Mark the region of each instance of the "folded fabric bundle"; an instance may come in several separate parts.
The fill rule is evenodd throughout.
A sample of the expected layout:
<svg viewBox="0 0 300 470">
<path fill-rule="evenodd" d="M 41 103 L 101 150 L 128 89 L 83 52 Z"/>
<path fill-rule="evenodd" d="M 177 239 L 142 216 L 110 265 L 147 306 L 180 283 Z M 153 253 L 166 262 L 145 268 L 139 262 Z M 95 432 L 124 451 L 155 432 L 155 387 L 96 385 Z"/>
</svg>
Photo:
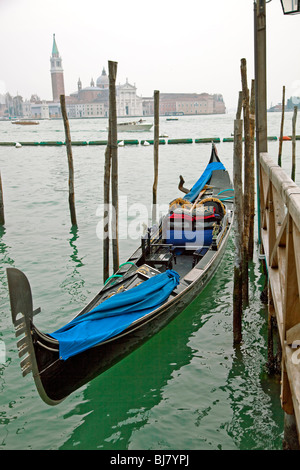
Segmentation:
<svg viewBox="0 0 300 470">
<path fill-rule="evenodd" d="M 179 283 L 180 276 L 176 271 L 168 270 L 165 272 L 157 275 L 149 279 L 135 287 L 127 291 L 121 292 L 107 299 L 92 310 L 75 318 L 68 324 L 49 335 L 59 341 L 59 352 L 61 360 L 65 360 L 98 344 L 122 332 L 136 320 L 158 308 L 167 300 L 173 290 Z"/>
</svg>

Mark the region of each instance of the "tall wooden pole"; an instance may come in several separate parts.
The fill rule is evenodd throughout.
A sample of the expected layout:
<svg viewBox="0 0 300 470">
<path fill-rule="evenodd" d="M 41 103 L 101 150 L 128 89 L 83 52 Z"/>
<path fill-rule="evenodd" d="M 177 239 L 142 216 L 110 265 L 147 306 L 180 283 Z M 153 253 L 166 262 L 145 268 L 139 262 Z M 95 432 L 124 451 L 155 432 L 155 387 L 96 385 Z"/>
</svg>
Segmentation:
<svg viewBox="0 0 300 470">
<path fill-rule="evenodd" d="M 243 282 L 242 284 L 243 271 L 242 267 L 243 251 L 243 197 L 242 174 L 242 135 L 243 123 L 241 119 L 236 119 L 234 122 L 234 144 L 233 167 L 235 198 L 234 202 L 235 210 L 235 255 L 234 278 L 233 301 L 233 341 L 235 345 L 240 344 L 242 339 L 242 313 L 243 307 L 242 292 Z"/>
<path fill-rule="evenodd" d="M 250 219 L 250 184 L 251 176 L 250 174 L 251 170 L 250 153 L 251 149 L 250 144 L 250 129 L 249 92 L 247 80 L 247 66 L 246 59 L 242 58 L 241 61 L 241 77 L 242 81 L 243 103 L 244 140 L 244 202 L 243 206 L 244 220 L 243 247 L 243 301 L 244 305 L 248 305 L 249 296 L 248 293 L 248 249 L 249 241 Z"/>
<path fill-rule="evenodd" d="M 110 119 L 109 117 L 108 144 L 105 153 L 104 179 L 104 215 L 103 238 L 103 282 L 105 282 L 109 276 L 109 251 L 110 245 L 109 224 L 110 210 L 109 212 L 110 196 L 110 189 L 111 167 L 111 148 L 110 144 L 111 140 Z"/>
<path fill-rule="evenodd" d="M 243 92 L 241 91 L 240 90 L 239 94 L 237 110 L 236 115 L 236 119 L 241 119 L 242 108 L 243 104 Z"/>
<path fill-rule="evenodd" d="M 260 246 L 261 244 L 261 228 L 260 193 L 260 183 L 259 160 L 260 153 L 267 152 L 268 148 L 267 143 L 267 91 L 266 68 L 266 0 L 257 0 L 254 4 L 254 23 L 255 57 L 255 76 L 256 116 L 256 161 L 257 183 L 257 202 L 258 224 L 258 240 Z"/>
<path fill-rule="evenodd" d="M 278 165 L 281 166 L 282 164 L 282 154 L 283 136 L 284 124 L 285 106 L 285 86 L 283 86 L 282 97 L 282 105 L 281 122 L 280 133 L 279 144 L 278 161 Z"/>
<path fill-rule="evenodd" d="M 152 224 L 155 224 L 157 217 L 157 197 L 158 175 L 159 149 L 159 91 L 155 89 L 154 94 L 154 180 L 153 187 L 152 210 Z"/>
<path fill-rule="evenodd" d="M 2 182 L 1 175 L 1 171 L 0 174 L 0 226 L 4 226 L 5 224 L 4 208 L 3 195 Z"/>
<path fill-rule="evenodd" d="M 249 158 L 250 178 L 249 182 L 250 190 L 250 213 L 249 215 L 250 219 L 248 249 L 248 259 L 251 260 L 253 259 L 254 245 L 254 230 L 255 208 L 255 173 L 254 154 L 254 150 L 255 118 L 255 80 L 252 80 L 251 88 L 250 109 L 250 147 Z"/>
<path fill-rule="evenodd" d="M 75 207 L 74 181 L 74 168 L 73 163 L 72 148 L 70 132 L 69 123 L 66 110 L 65 95 L 60 95 L 60 99 L 61 109 L 64 125 L 66 146 L 67 151 L 69 174 L 69 204 L 71 220 L 72 226 L 77 226 L 76 212 Z"/>
<path fill-rule="evenodd" d="M 118 216 L 119 209 L 118 202 L 118 151 L 117 128 L 116 92 L 117 62 L 110 61 L 108 62 L 109 74 L 109 105 L 110 121 L 111 141 L 110 145 L 111 149 L 111 170 L 112 192 L 112 204 L 114 212 L 112 219 L 112 238 L 113 260 L 113 269 L 115 273 L 119 267 L 119 239 Z"/>
<path fill-rule="evenodd" d="M 291 178 L 294 182 L 295 181 L 296 163 L 296 129 L 297 113 L 298 107 L 296 106 L 294 106 L 294 111 L 292 121 L 292 169 Z"/>
</svg>

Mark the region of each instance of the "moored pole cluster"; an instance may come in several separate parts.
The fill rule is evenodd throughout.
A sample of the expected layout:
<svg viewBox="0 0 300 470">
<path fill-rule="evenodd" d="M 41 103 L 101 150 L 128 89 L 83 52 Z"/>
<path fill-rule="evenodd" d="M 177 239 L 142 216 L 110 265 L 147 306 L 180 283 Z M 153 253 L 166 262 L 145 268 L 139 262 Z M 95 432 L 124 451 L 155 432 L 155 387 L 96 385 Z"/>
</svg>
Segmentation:
<svg viewBox="0 0 300 470">
<path fill-rule="evenodd" d="M 239 98 L 236 116 L 234 123 L 233 175 L 235 194 L 235 254 L 234 277 L 233 304 L 233 330 L 234 344 L 239 344 L 242 339 L 242 316 L 243 308 L 248 305 L 249 300 L 248 285 L 248 278 L 249 262 L 253 257 L 254 233 L 254 215 L 255 211 L 254 204 L 254 138 L 255 116 L 255 85 L 253 79 L 251 89 L 251 99 L 247 82 L 247 66 L 246 59 L 241 59 L 241 72 L 242 90 L 239 94 Z M 243 157 L 243 130 L 244 132 L 244 160 Z"/>
</svg>

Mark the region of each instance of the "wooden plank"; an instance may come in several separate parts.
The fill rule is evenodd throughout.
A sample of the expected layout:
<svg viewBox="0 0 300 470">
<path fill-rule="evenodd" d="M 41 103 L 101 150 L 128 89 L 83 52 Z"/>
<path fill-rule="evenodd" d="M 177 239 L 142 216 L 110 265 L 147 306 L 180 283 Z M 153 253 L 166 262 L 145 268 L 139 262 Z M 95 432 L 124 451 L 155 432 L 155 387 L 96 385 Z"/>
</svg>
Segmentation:
<svg viewBox="0 0 300 470">
<path fill-rule="evenodd" d="M 272 291 L 273 302 L 276 313 L 277 324 L 278 326 L 279 335 L 282 341 L 284 340 L 283 323 L 283 301 L 282 282 L 281 273 L 279 269 L 272 269 L 268 264 L 268 272 L 270 287 Z M 265 253 L 266 260 L 270 259 L 269 258 L 268 234 L 265 229 L 262 233 L 262 243 Z"/>
<path fill-rule="evenodd" d="M 284 203 L 288 202 L 287 201 L 287 195 L 288 197 L 287 191 L 292 188 L 299 188 L 292 180 L 284 171 L 283 169 L 279 167 L 269 155 L 265 153 L 260 155 L 260 164 L 263 169 L 267 179 L 270 178 L 272 182 L 279 194 L 281 194 Z"/>
<path fill-rule="evenodd" d="M 268 232 L 268 237 L 269 255 L 268 264 L 271 265 L 270 259 L 273 251 L 276 239 L 276 234 L 275 217 L 273 199 L 273 188 L 272 184 L 270 184 L 269 193 L 269 198 L 268 205 L 269 203 L 268 214 L 268 224 L 267 228 Z"/>
<path fill-rule="evenodd" d="M 200 277 L 203 272 L 205 272 L 201 269 L 197 269 L 199 268 L 195 267 L 182 279 L 185 281 L 189 283 L 191 283 Z"/>
<path fill-rule="evenodd" d="M 283 224 L 282 224 L 278 235 L 275 241 L 273 249 L 270 255 L 270 259 L 269 266 L 272 268 L 277 268 L 278 266 L 278 256 L 277 251 L 279 246 L 285 246 L 286 240 L 286 233 L 287 221 L 288 217 L 286 214 Z"/>
<path fill-rule="evenodd" d="M 281 289 L 281 282 L 280 277 L 279 270 L 272 270 L 272 268 L 269 272 L 269 277 L 270 285 L 272 290 L 272 294 L 274 306 L 276 312 L 276 316 L 278 328 L 279 335 L 281 340 L 281 345 L 284 338 L 284 332 L 283 309 L 283 299 Z"/>
<path fill-rule="evenodd" d="M 286 330 L 292 327 L 300 321 L 300 306 L 298 285 L 297 278 L 297 273 L 296 262 L 295 258 L 297 255 L 295 252 L 294 244 L 293 231 L 293 221 L 290 215 L 287 224 L 287 251 L 286 274 L 285 282 L 284 305 L 284 326 Z"/>
<path fill-rule="evenodd" d="M 298 355 L 296 350 L 290 347 L 285 343 L 283 350 L 284 350 L 286 369 L 287 376 L 290 388 L 291 397 L 293 405 L 293 410 L 289 410 L 295 414 L 296 422 L 297 426 L 298 436 L 300 436 L 300 368 L 299 359 L 297 359 Z"/>
<path fill-rule="evenodd" d="M 266 219 L 266 211 L 267 195 L 269 186 L 269 182 L 266 173 L 262 167 L 261 165 L 260 168 L 260 201 L 261 223 L 261 227 L 262 229 L 266 229 L 267 224 Z"/>
<path fill-rule="evenodd" d="M 294 410 L 293 397 L 290 385 L 291 375 L 290 367 L 287 367 L 287 363 L 285 347 L 283 350 L 282 372 L 281 377 L 281 404 L 282 408 L 285 412 L 286 413 L 292 415 L 294 414 Z M 287 369 L 289 369 L 290 373 L 289 374 Z"/>
<path fill-rule="evenodd" d="M 295 223 L 293 223 L 293 240 L 294 246 L 295 260 L 297 277 L 296 281 L 298 285 L 298 292 L 300 293 L 300 245 L 300 233 Z"/>
<path fill-rule="evenodd" d="M 286 207 L 282 199 L 280 194 L 275 187 L 274 185 L 273 187 L 273 203 L 274 209 L 275 227 L 276 235 L 277 237 L 279 233 L 281 228 L 282 222 L 283 222 L 286 215 Z"/>
<path fill-rule="evenodd" d="M 288 199 L 287 206 L 289 212 L 299 232 L 300 230 L 300 188 L 298 188 L 298 192 L 294 191 L 296 192 L 291 193 Z"/>
</svg>

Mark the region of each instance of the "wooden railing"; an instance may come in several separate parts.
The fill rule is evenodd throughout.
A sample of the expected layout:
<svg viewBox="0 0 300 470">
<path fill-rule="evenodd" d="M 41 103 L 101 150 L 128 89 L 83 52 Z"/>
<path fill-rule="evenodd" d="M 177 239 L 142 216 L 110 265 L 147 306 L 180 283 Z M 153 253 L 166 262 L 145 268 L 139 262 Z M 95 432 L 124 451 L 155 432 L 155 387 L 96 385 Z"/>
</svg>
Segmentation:
<svg viewBox="0 0 300 470">
<path fill-rule="evenodd" d="M 300 443 L 300 352 L 297 348 L 300 344 L 300 302 L 299 298 L 300 288 L 300 189 L 284 171 L 267 153 L 260 153 L 260 205 L 261 227 L 261 241 L 268 272 L 269 290 L 268 308 L 269 312 L 269 318 L 276 317 L 281 347 L 282 360 L 281 365 L 281 405 L 286 414 L 294 417 L 298 438 Z"/>
</svg>

